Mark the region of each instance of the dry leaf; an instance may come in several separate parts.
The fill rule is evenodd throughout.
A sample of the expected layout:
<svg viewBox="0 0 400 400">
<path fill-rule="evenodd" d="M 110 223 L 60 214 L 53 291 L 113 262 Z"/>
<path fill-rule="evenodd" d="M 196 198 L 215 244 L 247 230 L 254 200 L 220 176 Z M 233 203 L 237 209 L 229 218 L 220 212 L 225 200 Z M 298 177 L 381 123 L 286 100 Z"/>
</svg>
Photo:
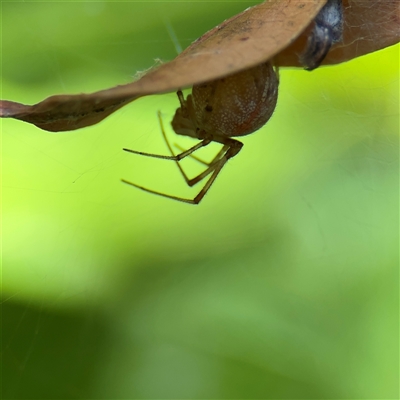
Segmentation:
<svg viewBox="0 0 400 400">
<path fill-rule="evenodd" d="M 303 50 L 315 17 L 327 0 L 270 0 L 246 10 L 224 22 L 202 36 L 172 61 L 164 64 L 150 71 L 135 82 L 90 94 L 66 95 L 52 96 L 33 106 L 7 101 L 0 101 L 0 116 L 19 119 L 33 124 L 48 131 L 69 131 L 96 124 L 129 102 L 146 95 L 168 92 L 227 75 L 274 58 L 275 63 L 280 66 L 299 66 L 298 56 Z M 398 42 L 400 34 L 398 1 L 382 0 L 344 0 L 344 27 L 343 42 L 335 44 L 323 64 L 336 64 L 378 50 Z"/>
<path fill-rule="evenodd" d="M 398 0 L 343 0 L 344 13 L 343 42 L 334 45 L 322 64 L 329 65 L 341 63 L 355 58 L 387 47 L 398 43 L 400 38 L 400 8 Z M 298 40 L 278 55 L 277 62 L 280 66 L 296 66 L 301 67 L 299 62 L 298 55 L 304 49 L 309 29 L 307 29 L 299 38 Z"/>
</svg>

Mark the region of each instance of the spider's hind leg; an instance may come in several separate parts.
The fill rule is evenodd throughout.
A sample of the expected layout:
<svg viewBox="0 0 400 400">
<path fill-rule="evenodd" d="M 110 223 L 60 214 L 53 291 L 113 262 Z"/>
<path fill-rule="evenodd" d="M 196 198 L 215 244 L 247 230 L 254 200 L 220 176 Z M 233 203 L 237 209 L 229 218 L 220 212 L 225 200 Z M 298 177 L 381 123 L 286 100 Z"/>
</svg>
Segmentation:
<svg viewBox="0 0 400 400">
<path fill-rule="evenodd" d="M 187 181 L 188 185 L 192 186 L 199 182 L 209 175 L 211 174 L 211 176 L 200 191 L 193 199 L 189 199 L 171 195 L 149 189 L 126 180 L 122 179 L 122 182 L 135 187 L 144 191 L 164 197 L 190 204 L 199 204 L 214 182 L 224 166 L 229 159 L 237 155 L 243 146 L 243 144 L 236 140 L 228 138 L 217 138 L 217 141 L 224 145 L 225 153 L 218 158 L 218 155 L 205 171 L 194 178 Z"/>
</svg>

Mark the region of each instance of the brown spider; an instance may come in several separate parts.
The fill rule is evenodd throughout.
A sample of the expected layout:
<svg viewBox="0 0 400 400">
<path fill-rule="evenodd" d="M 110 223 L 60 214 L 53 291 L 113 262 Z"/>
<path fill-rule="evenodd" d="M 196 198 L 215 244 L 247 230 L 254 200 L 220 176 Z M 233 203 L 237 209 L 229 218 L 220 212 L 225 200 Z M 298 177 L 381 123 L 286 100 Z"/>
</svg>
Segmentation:
<svg viewBox="0 0 400 400">
<path fill-rule="evenodd" d="M 207 192 L 223 167 L 228 160 L 238 154 L 244 144 L 231 138 L 250 134 L 264 125 L 272 115 L 276 105 L 278 89 L 278 78 L 272 64 L 268 62 L 250 69 L 219 79 L 202 84 L 193 86 L 192 93 L 185 100 L 181 91 L 177 92 L 180 104 L 171 123 L 175 133 L 199 139 L 200 143 L 175 156 L 168 141 L 159 115 L 161 130 L 172 156 L 167 156 L 144 153 L 128 149 L 123 149 L 132 153 L 171 160 L 175 160 L 184 178 L 189 186 L 193 186 L 211 173 L 210 178 L 194 199 L 186 199 L 165 194 L 145 188 L 122 179 L 122 181 L 145 191 L 192 204 L 198 204 Z M 223 145 L 221 150 L 208 165 L 204 172 L 194 178 L 189 179 L 178 162 L 195 151 L 210 144 L 212 142 L 217 142 Z"/>
<path fill-rule="evenodd" d="M 211 175 L 203 187 L 193 199 L 188 199 L 166 194 L 143 187 L 123 179 L 124 183 L 154 194 L 191 204 L 198 204 L 203 198 L 228 160 L 238 154 L 244 145 L 231 137 L 248 135 L 262 127 L 271 117 L 276 105 L 279 85 L 278 71 L 269 61 L 262 64 L 216 80 L 193 86 L 192 93 L 185 100 L 182 91 L 178 90 L 177 94 L 180 104 L 171 123 L 176 134 L 187 136 L 200 140 L 196 145 L 179 154 L 175 155 L 165 133 L 160 113 L 158 115 L 162 134 L 171 153 L 171 156 L 150 154 L 124 148 L 123 150 L 132 153 L 152 157 L 176 161 L 179 168 L 186 182 L 191 187 Z M 341 40 L 342 32 L 342 7 L 341 0 L 329 0 L 315 19 L 315 25 L 308 39 L 307 46 L 300 59 L 305 69 L 310 70 L 317 68 L 325 57 L 333 43 Z M 210 163 L 203 163 L 207 165 L 206 169 L 196 177 L 189 179 L 178 162 L 189 155 L 202 162 L 191 154 L 195 151 L 213 142 L 217 142 L 223 145 L 220 151 Z"/>
</svg>

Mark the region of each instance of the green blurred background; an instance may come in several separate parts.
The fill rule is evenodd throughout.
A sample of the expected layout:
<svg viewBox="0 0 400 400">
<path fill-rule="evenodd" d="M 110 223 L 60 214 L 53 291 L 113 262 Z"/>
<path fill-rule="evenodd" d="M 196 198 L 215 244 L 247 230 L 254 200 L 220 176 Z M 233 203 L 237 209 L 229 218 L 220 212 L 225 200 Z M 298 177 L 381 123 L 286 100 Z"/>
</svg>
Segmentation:
<svg viewBox="0 0 400 400">
<path fill-rule="evenodd" d="M 278 108 L 270 122 L 256 134 L 243 138 L 245 146 L 240 155 L 230 162 L 200 206 L 192 206 L 153 196 L 119 183 L 121 178 L 176 195 L 194 197 L 197 189 L 188 189 L 173 162 L 149 159 L 122 152 L 123 147 L 167 155 L 155 113 L 160 109 L 169 133 L 173 138 L 169 123 L 178 104 L 175 94 L 147 97 L 128 105 L 98 125 L 67 133 L 53 134 L 19 121 L 2 120 L 2 316 L 3 398 L 350 398 L 398 399 L 399 244 L 398 227 L 399 46 L 393 47 L 336 67 L 321 68 L 311 73 L 300 70 L 282 70 Z M 32 104 L 52 94 L 90 92 L 131 81 L 136 72 L 151 67 L 157 57 L 167 61 L 177 55 L 171 31 L 183 48 L 210 28 L 256 2 L 27 2 L 1 2 L 2 44 L 2 98 Z M 198 165 L 189 159 L 185 165 L 193 174 Z M 193 142 L 179 139 L 184 147 Z M 218 151 L 215 145 L 205 157 Z"/>
</svg>

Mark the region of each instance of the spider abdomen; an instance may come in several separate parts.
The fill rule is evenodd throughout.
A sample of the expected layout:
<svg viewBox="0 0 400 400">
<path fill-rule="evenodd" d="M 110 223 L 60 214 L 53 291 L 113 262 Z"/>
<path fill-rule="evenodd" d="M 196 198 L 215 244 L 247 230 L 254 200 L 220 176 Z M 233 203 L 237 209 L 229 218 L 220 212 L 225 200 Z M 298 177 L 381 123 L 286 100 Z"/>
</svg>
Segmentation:
<svg viewBox="0 0 400 400">
<path fill-rule="evenodd" d="M 202 84 L 193 86 L 191 100 L 194 113 L 195 123 L 197 127 L 207 132 L 230 137 L 247 135 L 259 129 L 269 120 L 276 106 L 278 89 L 278 77 L 271 63 L 265 63 L 226 77 Z"/>
</svg>

